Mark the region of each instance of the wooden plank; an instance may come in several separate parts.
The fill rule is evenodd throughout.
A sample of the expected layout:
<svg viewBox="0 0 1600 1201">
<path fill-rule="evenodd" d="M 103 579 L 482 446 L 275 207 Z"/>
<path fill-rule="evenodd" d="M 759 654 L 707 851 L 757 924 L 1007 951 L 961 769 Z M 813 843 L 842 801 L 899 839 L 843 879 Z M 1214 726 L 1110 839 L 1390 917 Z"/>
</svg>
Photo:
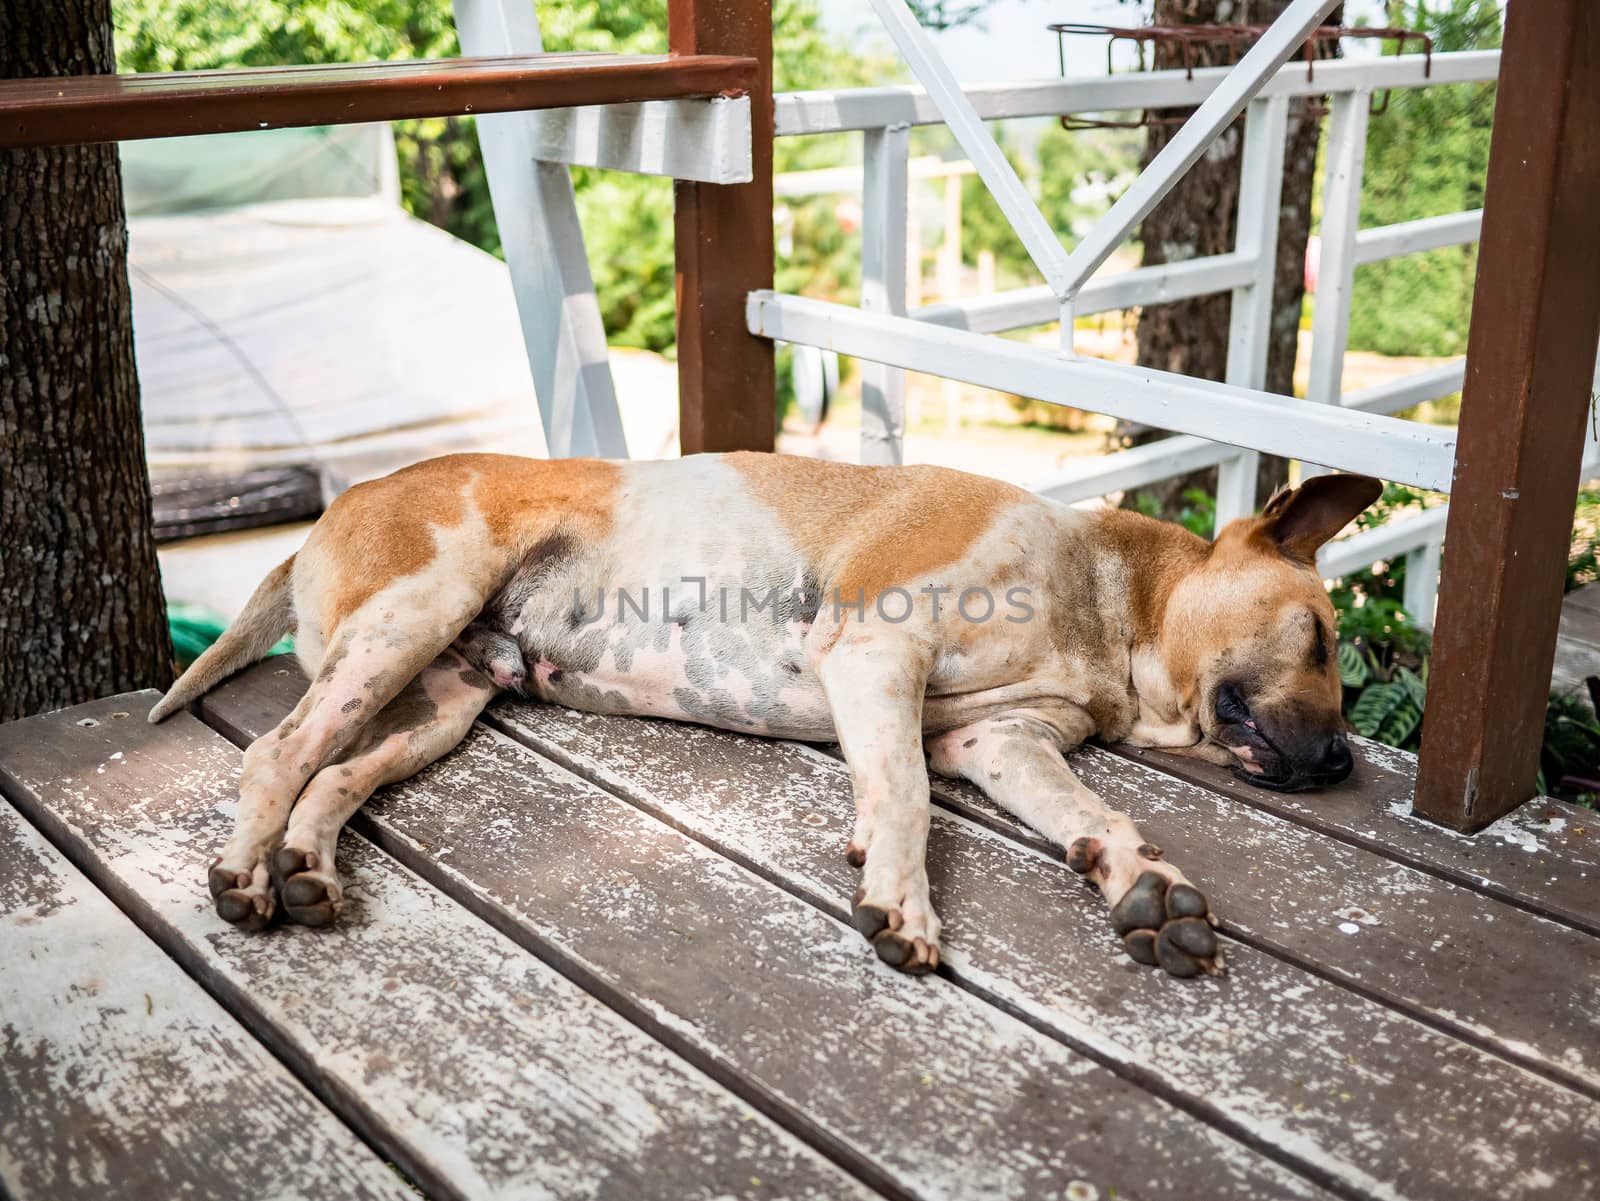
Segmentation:
<svg viewBox="0 0 1600 1201">
<path fill-rule="evenodd" d="M 186 713 L 154 728 L 141 719 L 158 694 L 149 691 L 0 727 L 0 778 L 9 796 L 60 845 L 71 847 L 80 867 L 342 1115 L 431 1194 L 459 1198 L 583 1196 L 675 1199 L 738 1196 L 817 1198 L 867 1195 L 836 1168 L 570 982 L 359 838 L 347 835 L 340 850 L 353 903 L 333 936 L 294 926 L 247 938 L 218 924 L 203 882 L 204 868 L 229 828 L 240 754 Z"/>
<path fill-rule="evenodd" d="M 480 727 L 438 768 L 389 789 L 368 808 L 365 823 L 384 846 L 505 930 L 569 964 L 568 970 L 676 1033 L 717 1072 L 742 1079 L 778 1109 L 807 1124 L 891 1195 L 927 1198 L 1109 1196 L 1324 1196 L 1311 1185 L 1075 1052 L 939 978 L 910 978 L 885 966 L 848 923 L 846 908 L 830 901 L 826 914 L 509 739 Z M 258 702 L 232 703 L 251 683 L 249 676 L 218 689 L 203 702 L 206 716 L 243 739 L 265 729 Z M 670 725 L 672 736 L 696 737 L 700 730 Z"/>
<path fill-rule="evenodd" d="M 0 1194 L 16 1201 L 104 1201 L 112 1181 L 118 1198 L 166 1201 L 173 1197 L 230 1199 L 269 1193 L 281 1197 L 415 1198 L 413 1190 L 343 1124 L 9 806 L 0 801 L 0 1113 Z"/>
<path fill-rule="evenodd" d="M 1600 930 L 1600 814 L 1569 803 L 1543 798 L 1518 808 L 1471 837 L 1413 815 L 1411 804 L 1416 768 L 1416 756 L 1368 740 L 1352 738 L 1356 769 L 1344 784 L 1301 794 L 1273 793 L 1241 782 L 1227 769 L 1163 752 L 1116 746 L 1107 750 L 1246 804 L 1462 886 L 1596 935 Z"/>
<path fill-rule="evenodd" d="M 956 980 L 1169 1093 L 1256 1145 L 1275 1146 L 1341 1190 L 1422 1198 L 1563 1196 L 1600 1137 L 1600 1108 L 1594 1100 L 1433 1027 L 1453 1024 L 1508 1055 L 1507 1030 L 1536 1041 L 1521 1056 L 1596 1090 L 1592 1027 L 1600 943 L 1555 927 L 1568 941 L 1547 937 L 1544 922 L 1461 893 L 1495 921 L 1449 923 L 1429 890 L 1450 886 L 1342 846 L 1100 753 L 1078 762 L 1090 784 L 1131 812 L 1209 890 L 1227 929 L 1273 951 L 1229 946 L 1230 975 L 1188 990 L 1123 958 L 1098 897 L 1068 874 L 1055 855 L 1031 854 L 971 821 L 935 810 L 929 868 L 945 929 L 943 960 Z M 529 744 L 837 914 L 845 913 L 857 878 L 841 857 L 853 810 L 845 766 L 808 748 L 667 723 L 601 717 L 541 706 L 498 704 L 491 719 Z M 1423 1023 L 1400 1011 L 1424 1006 L 1388 995 L 1423 973 L 1446 976 L 1436 993 L 1454 1000 L 1463 1012 L 1429 1011 Z M 945 795 L 999 829 L 1011 822 L 970 789 Z M 1439 1143 L 1484 1148 L 1474 1154 L 1472 1193 L 1464 1184 L 1458 1160 L 1435 1153 Z M 1478 960 L 1485 996 L 1474 997 L 1448 959 Z M 1391 1003 L 1387 1006 L 1340 985 L 1340 978 Z M 1288 961 L 1297 954 L 1318 964 L 1315 975 Z"/>
<path fill-rule="evenodd" d="M 1418 814 L 1460 830 L 1478 830 L 1534 796 L 1562 589 L 1600 326 L 1600 230 L 1593 199 L 1600 190 L 1600 7 L 1591 0 L 1548 0 L 1546 4 L 1508 9 L 1491 146 L 1456 459 L 1415 801 Z"/>
<path fill-rule="evenodd" d="M 1211 887 L 1227 928 L 1267 942 L 1237 919 L 1265 911 L 1278 956 L 1230 946 L 1230 976 L 1197 1006 L 1180 1006 L 1170 981 L 1122 961 L 1099 902 L 1051 858 L 1025 856 L 966 821 L 936 815 L 930 859 L 935 901 L 946 923 L 946 961 L 954 975 L 1082 1044 L 1149 1073 L 1267 1143 L 1288 1142 L 1357 1191 L 1405 1179 L 1405 1196 L 1463 1196 L 1458 1167 L 1429 1154 L 1437 1139 L 1473 1140 L 1505 1150 L 1497 1169 L 1485 1169 L 1482 1196 L 1540 1196 L 1558 1184 L 1522 1179 L 1567 1134 L 1574 1148 L 1592 1144 L 1600 1131 L 1596 1103 L 1284 962 L 1283 949 L 1313 942 L 1358 940 L 1337 930 L 1353 910 L 1350 893 L 1321 896 L 1346 864 L 1310 865 L 1318 851 L 1307 837 L 1278 857 L 1267 851 L 1275 819 L 1251 813 L 1244 837 L 1225 865 L 1198 848 L 1181 861 Z M 545 753 L 559 757 L 793 888 L 843 910 L 856 878 L 837 851 L 851 826 L 850 788 L 844 766 L 796 745 L 523 705 L 497 705 L 493 718 Z M 1163 795 L 1142 770 L 1100 754 L 1084 775 L 1107 796 L 1111 777 L 1122 776 L 1122 802 L 1151 837 L 1177 847 L 1207 822 L 1194 809 Z M 1584 967 L 1561 959 L 1566 947 L 1549 949 L 1550 967 L 1527 983 L 1535 991 L 1559 975 L 1567 1006 L 1587 1009 Z M 991 825 L 1011 823 L 971 789 L 949 794 Z M 1502 1104 L 1535 1118 L 1523 1132 L 1501 1132 Z M 1304 888 L 1294 889 L 1293 862 L 1301 862 Z M 1359 921 L 1393 916 L 1364 908 Z M 1040 915 L 1049 915 L 1050 935 L 1040 938 Z M 1570 1039 L 1580 1061 L 1585 1043 Z"/>
<path fill-rule="evenodd" d="M 736 54 L 759 64 L 751 84 L 752 180 L 740 185 L 719 185 L 682 181 L 674 184 L 680 446 L 683 454 L 745 450 L 774 450 L 777 424 L 773 344 L 748 332 L 744 312 L 749 292 L 773 287 L 774 255 L 772 208 L 773 103 L 771 78 L 772 6 L 762 0 L 669 0 L 669 46 L 677 55 Z"/>
<path fill-rule="evenodd" d="M 0 149 L 128 140 L 296 126 L 362 123 L 434 116 L 451 116 L 749 92 L 759 79 L 754 59 L 709 53 L 647 56 L 574 53 L 239 69 L 152 74 L 0 80 Z"/>
</svg>

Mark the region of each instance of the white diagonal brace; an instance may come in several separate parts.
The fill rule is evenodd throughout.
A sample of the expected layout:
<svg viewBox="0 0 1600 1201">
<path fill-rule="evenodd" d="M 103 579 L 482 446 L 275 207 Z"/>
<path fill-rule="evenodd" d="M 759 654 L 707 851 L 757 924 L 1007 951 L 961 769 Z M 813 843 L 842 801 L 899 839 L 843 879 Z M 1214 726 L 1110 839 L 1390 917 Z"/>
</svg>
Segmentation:
<svg viewBox="0 0 1600 1201">
<path fill-rule="evenodd" d="M 926 89 L 953 134 L 1057 298 L 1064 301 L 1077 289 L 1068 290 L 1068 255 L 933 44 L 904 0 L 869 0 L 915 77 Z"/>
<path fill-rule="evenodd" d="M 627 451 L 609 367 L 608 352 L 567 167 L 535 161 L 536 124 L 529 113 L 479 115 L 478 132 L 505 257 L 510 270 L 549 455 L 553 457 L 582 456 L 626 457 Z M 542 44 L 534 5 L 513 0 L 453 0 L 462 53 L 481 56 L 541 53 Z"/>
<path fill-rule="evenodd" d="M 1253 46 L 1109 210 L 1072 251 L 1068 263 L 1063 300 L 1075 294 L 1208 148 L 1218 133 L 1233 120 L 1341 0 L 1294 0 Z"/>
</svg>

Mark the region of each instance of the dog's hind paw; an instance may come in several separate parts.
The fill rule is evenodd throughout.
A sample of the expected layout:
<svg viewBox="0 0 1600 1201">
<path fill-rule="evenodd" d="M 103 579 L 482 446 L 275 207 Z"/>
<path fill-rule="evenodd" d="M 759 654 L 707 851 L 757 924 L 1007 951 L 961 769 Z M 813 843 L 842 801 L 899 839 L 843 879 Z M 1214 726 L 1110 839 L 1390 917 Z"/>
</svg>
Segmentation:
<svg viewBox="0 0 1600 1201">
<path fill-rule="evenodd" d="M 1169 883 L 1165 876 L 1155 871 L 1145 871 L 1111 910 L 1111 921 L 1129 956 L 1143 964 L 1162 967 L 1169 975 L 1185 978 L 1204 974 L 1222 974 L 1223 958 L 1212 924 L 1207 901 L 1190 883 Z"/>
<path fill-rule="evenodd" d="M 284 846 L 274 853 L 272 860 L 272 874 L 287 917 L 298 924 L 314 927 L 328 926 L 335 922 L 343 905 L 342 889 L 337 879 L 331 872 L 321 870 L 320 856 L 315 851 L 307 852 Z"/>
<path fill-rule="evenodd" d="M 852 907 L 852 920 L 859 932 L 871 943 L 879 958 L 891 966 L 910 974 L 924 974 L 935 970 L 939 965 L 938 919 L 924 907 L 874 904 L 868 898 L 864 888 L 856 894 Z"/>
<path fill-rule="evenodd" d="M 219 858 L 208 871 L 208 886 L 217 914 L 229 923 L 246 932 L 259 932 L 271 923 L 276 906 L 273 891 L 268 885 L 264 871 L 237 871 L 225 868 Z"/>
</svg>

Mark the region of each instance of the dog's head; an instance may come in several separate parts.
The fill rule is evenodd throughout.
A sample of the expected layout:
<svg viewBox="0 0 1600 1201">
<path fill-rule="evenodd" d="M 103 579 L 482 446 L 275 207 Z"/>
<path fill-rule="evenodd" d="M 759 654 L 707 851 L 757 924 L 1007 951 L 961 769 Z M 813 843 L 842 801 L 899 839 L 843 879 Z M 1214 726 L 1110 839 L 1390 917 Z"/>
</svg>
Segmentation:
<svg viewBox="0 0 1600 1201">
<path fill-rule="evenodd" d="M 1237 760 L 1235 770 L 1253 784 L 1282 791 L 1336 784 L 1348 776 L 1353 765 L 1341 710 L 1342 690 L 1337 668 L 1335 613 L 1314 563 L 1317 550 L 1382 493 L 1379 481 L 1360 475 L 1327 475 L 1275 496 L 1258 516 L 1236 520 L 1222 530 L 1202 563 L 1174 584 L 1162 621 L 1163 658 L 1206 740 L 1228 749 Z"/>
</svg>

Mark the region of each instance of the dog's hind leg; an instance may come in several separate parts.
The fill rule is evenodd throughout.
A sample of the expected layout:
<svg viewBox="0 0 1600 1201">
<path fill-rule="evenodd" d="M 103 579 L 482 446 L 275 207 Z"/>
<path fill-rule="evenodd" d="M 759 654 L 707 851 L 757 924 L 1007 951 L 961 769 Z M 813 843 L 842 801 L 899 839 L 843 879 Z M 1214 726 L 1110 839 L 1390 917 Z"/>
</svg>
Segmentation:
<svg viewBox="0 0 1600 1201">
<path fill-rule="evenodd" d="M 1111 910 L 1112 925 L 1132 958 L 1182 977 L 1221 972 L 1222 960 L 1206 898 L 1142 836 L 1130 818 L 1107 807 L 1068 767 L 1060 748 L 1064 739 L 1057 723 L 1032 714 L 1013 714 L 982 721 L 932 737 L 927 743 L 932 768 L 937 774 L 972 781 L 997 803 L 1064 848 L 1068 866 L 1098 885 Z"/>
<path fill-rule="evenodd" d="M 853 922 L 885 962 L 909 972 L 925 972 L 937 967 L 940 922 L 931 904 L 925 859 L 930 817 L 930 789 L 922 750 L 921 719 L 929 655 L 909 639 L 868 632 L 845 635 L 822 659 L 818 669 L 851 776 L 858 817 L 846 856 L 864 872 L 853 906 Z"/>
<path fill-rule="evenodd" d="M 465 735 L 472 722 L 497 691 L 495 685 L 452 649 L 442 653 L 362 730 L 355 744 L 337 761 L 326 765 L 312 777 L 290 815 L 282 845 L 272 855 L 271 872 L 287 917 L 301 924 L 319 926 L 333 923 L 343 906 L 343 893 L 335 865 L 335 848 L 342 827 L 378 787 L 409 777 L 453 748 Z"/>
<path fill-rule="evenodd" d="M 482 605 L 463 599 L 452 607 L 457 613 L 435 611 L 426 622 L 399 623 L 394 615 L 405 610 L 381 598 L 350 615 L 333 635 L 308 691 L 292 712 L 272 731 L 253 742 L 244 754 L 235 829 L 207 877 L 219 916 L 249 931 L 266 927 L 276 907 L 268 862 L 296 800 L 317 771 L 356 743 L 363 730 L 454 638 Z"/>
</svg>

